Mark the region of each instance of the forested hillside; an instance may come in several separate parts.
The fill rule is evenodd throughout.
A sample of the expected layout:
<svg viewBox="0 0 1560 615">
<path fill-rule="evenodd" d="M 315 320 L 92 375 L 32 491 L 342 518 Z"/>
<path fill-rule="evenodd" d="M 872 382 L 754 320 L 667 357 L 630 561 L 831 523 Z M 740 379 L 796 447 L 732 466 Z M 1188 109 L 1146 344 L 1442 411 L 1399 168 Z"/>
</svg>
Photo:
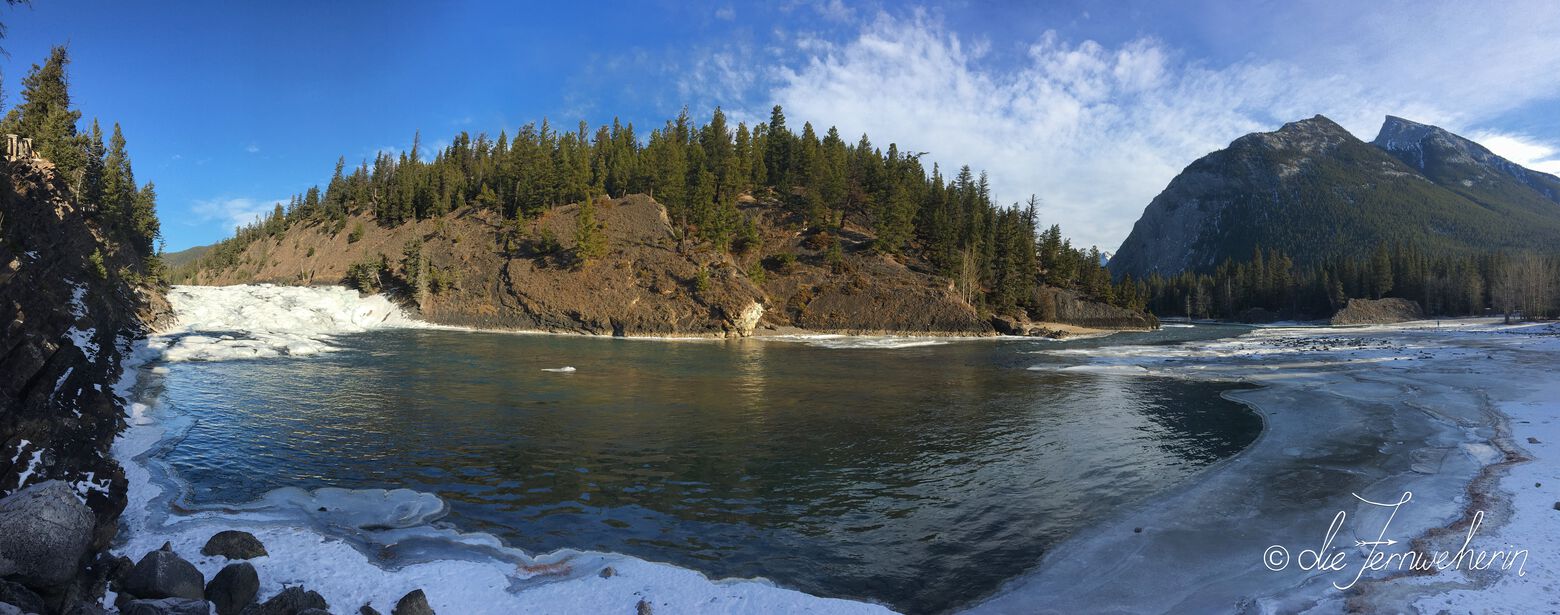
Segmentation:
<svg viewBox="0 0 1560 615">
<path fill-rule="evenodd" d="M 677 254 L 711 254 L 754 284 L 763 285 L 775 265 L 816 254 L 836 275 L 844 275 L 846 257 L 883 259 L 914 273 L 947 280 L 954 294 L 976 312 L 1043 319 L 1048 287 L 1075 290 L 1102 301 L 1137 311 L 1144 305 L 1135 285 L 1113 285 L 1096 252 L 1075 249 L 1055 225 L 1039 232 L 1042 214 L 1036 197 L 1023 204 L 996 204 L 985 177 L 964 166 L 950 177 L 894 144 L 878 149 L 865 135 L 849 144 L 832 128 L 820 136 L 810 123 L 793 133 L 778 105 L 764 124 L 730 126 L 719 108 L 704 125 L 695 125 L 686 112 L 641 138 L 631 123 L 560 131 L 545 121 L 497 137 L 457 135 L 449 146 L 429 155 L 417 139 L 409 152 L 382 154 L 351 169 L 340 159 L 327 186 L 308 189 L 258 223 L 241 229 L 177 274 L 183 281 L 244 269 L 244 251 L 259 241 L 283 242 L 294 228 L 354 240 L 371 232 L 360 227 L 366 221 L 381 230 L 479 213 L 506 226 L 489 247 L 508 259 L 552 254 L 568 239 L 575 266 L 584 269 L 618 246 L 594 219 L 558 227 L 543 222 L 552 211 L 566 208 L 569 216 L 596 216 L 597 200 L 642 193 L 664 206 Z M 806 248 L 778 240 L 777 229 L 806 241 Z"/>
<path fill-rule="evenodd" d="M 1228 260 L 1210 273 L 1185 272 L 1169 278 L 1155 274 L 1142 283 L 1139 292 L 1148 297 L 1148 307 L 1155 315 L 1229 319 L 1259 322 L 1278 319 L 1321 319 L 1339 311 L 1352 299 L 1400 298 L 1416 302 L 1426 314 L 1440 316 L 1519 315 L 1544 319 L 1560 315 L 1560 260 L 1539 254 L 1494 252 L 1460 255 L 1434 254 L 1408 244 L 1380 245 L 1366 258 L 1337 257 L 1311 265 L 1299 265 L 1291 257 L 1276 250 L 1257 250 L 1245 261 Z"/>
</svg>

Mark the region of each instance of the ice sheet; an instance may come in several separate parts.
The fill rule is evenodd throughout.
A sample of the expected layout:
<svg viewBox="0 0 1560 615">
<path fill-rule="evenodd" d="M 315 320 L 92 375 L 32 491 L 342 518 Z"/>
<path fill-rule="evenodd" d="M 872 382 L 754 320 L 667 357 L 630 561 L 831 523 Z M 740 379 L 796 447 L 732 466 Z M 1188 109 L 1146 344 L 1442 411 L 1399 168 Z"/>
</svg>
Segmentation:
<svg viewBox="0 0 1560 615">
<path fill-rule="evenodd" d="M 1166 494 L 1100 522 L 1058 544 L 1031 570 L 971 609 L 978 613 L 1094 612 L 1337 612 L 1348 608 L 1395 613 L 1413 606 L 1429 612 L 1539 612 L 1553 609 L 1555 574 L 1532 575 L 1535 566 L 1555 570 L 1560 532 L 1554 529 L 1554 492 L 1534 485 L 1560 485 L 1553 454 L 1539 444 L 1523 445 L 1539 462 L 1515 465 L 1501 485 L 1519 494 L 1514 499 L 1482 489 L 1481 476 L 1504 473 L 1505 414 L 1516 417 L 1513 433 L 1531 432 L 1539 442 L 1560 441 L 1555 367 L 1560 343 L 1552 326 L 1510 326 L 1484 320 L 1336 329 L 1267 328 L 1233 339 L 1172 346 L 1127 346 L 1042 352 L 1051 359 L 1041 368 L 1130 374 L 1135 366 L 1143 375 L 1262 384 L 1263 388 L 1226 394 L 1260 411 L 1267 428 L 1246 451 Z M 1513 544 L 1537 554 L 1525 577 L 1512 572 L 1467 579 L 1457 570 L 1404 578 L 1387 571 L 1368 570 L 1354 591 L 1339 591 L 1351 579 L 1341 572 L 1301 570 L 1292 558 L 1282 570 L 1271 570 L 1263 561 L 1272 545 L 1286 546 L 1292 553 L 1321 546 L 1332 516 L 1345 511 L 1348 521 L 1338 539 L 1349 572 L 1358 572 L 1370 550 L 1354 541 L 1375 539 L 1371 531 L 1386 520 L 1382 507 L 1362 503 L 1354 493 L 1386 501 L 1408 491 L 1414 498 L 1391 521 L 1392 552 L 1432 549 L 1439 542 L 1412 540 L 1432 534 L 1459 537 L 1456 528 L 1479 509 L 1498 513 L 1507 499 L 1516 513 L 1493 533 L 1488 525 L 1473 546 L 1495 552 Z"/>
</svg>

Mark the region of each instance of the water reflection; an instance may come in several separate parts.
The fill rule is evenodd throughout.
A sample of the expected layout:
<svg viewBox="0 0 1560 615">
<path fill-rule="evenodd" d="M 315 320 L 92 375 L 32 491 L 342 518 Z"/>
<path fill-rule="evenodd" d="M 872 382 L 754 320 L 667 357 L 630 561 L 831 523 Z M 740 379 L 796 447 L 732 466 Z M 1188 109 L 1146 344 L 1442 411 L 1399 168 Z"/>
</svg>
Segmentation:
<svg viewBox="0 0 1560 615">
<path fill-rule="evenodd" d="M 344 339 L 349 350 L 310 359 L 174 364 L 165 398 L 201 420 L 168 456 L 199 502 L 244 501 L 281 486 L 407 487 L 438 494 L 452 504 L 451 520 L 466 530 L 489 531 L 528 551 L 548 551 L 565 547 L 621 552 L 695 568 L 716 577 L 762 577 L 815 594 L 876 600 L 910 612 L 940 612 L 983 595 L 1034 563 L 1047 545 L 1092 520 L 1243 448 L 1260 428 L 1256 418 L 1205 385 L 1152 379 L 1029 371 L 1042 341 L 985 341 L 892 350 L 832 350 L 776 341 L 659 342 L 397 330 Z M 569 374 L 541 371 L 567 365 L 579 370 Z"/>
</svg>

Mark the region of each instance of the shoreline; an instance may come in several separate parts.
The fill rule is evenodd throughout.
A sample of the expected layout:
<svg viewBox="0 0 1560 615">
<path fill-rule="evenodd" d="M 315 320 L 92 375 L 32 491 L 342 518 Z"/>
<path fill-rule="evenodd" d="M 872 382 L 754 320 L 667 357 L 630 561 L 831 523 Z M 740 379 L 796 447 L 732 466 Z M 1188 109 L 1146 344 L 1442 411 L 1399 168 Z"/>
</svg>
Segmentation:
<svg viewBox="0 0 1560 615">
<path fill-rule="evenodd" d="M 414 327 L 521 335 L 552 335 L 607 339 L 635 339 L 681 341 L 785 338 L 790 337 L 933 338 L 954 340 L 995 339 L 1040 339 L 1073 340 L 1100 337 L 1122 332 L 1150 332 L 1157 329 L 1136 327 L 1122 328 L 1101 328 L 1046 321 L 1031 321 L 1024 323 L 1034 329 L 1062 334 L 1058 338 L 1041 335 L 1010 335 L 991 330 L 981 332 L 967 331 L 859 329 L 852 328 L 823 330 L 759 323 L 750 335 L 733 335 L 726 333 L 681 333 L 665 335 L 594 333 L 576 330 L 513 329 L 445 324 L 423 319 L 420 314 L 410 312 L 396 300 L 382 293 L 367 295 L 358 294 L 365 302 L 381 297 L 387 306 L 395 306 Z M 295 288 L 354 291 L 338 284 L 298 286 L 268 283 L 221 285 L 176 285 L 173 289 L 188 288 L 221 288 L 250 287 L 284 289 Z"/>
<path fill-rule="evenodd" d="M 1433 536 L 1457 538 L 1479 506 L 1506 504 L 1509 476 L 1541 465 L 1511 458 L 1500 444 L 1508 417 L 1499 400 L 1522 395 L 1522 386 L 1506 383 L 1507 371 L 1478 370 L 1468 365 L 1474 358 L 1543 372 L 1543 362 L 1524 362 L 1522 353 L 1560 354 L 1560 346 L 1536 337 L 1555 334 L 1549 325 L 1502 326 L 1486 321 L 1462 321 L 1451 327 L 1423 321 L 1384 326 L 1256 330 L 1246 336 L 1170 350 L 1125 347 L 1113 357 L 1084 357 L 1105 377 L 1153 376 L 1255 384 L 1261 388 L 1226 392 L 1226 397 L 1252 407 L 1264 419 L 1264 432 L 1248 448 L 1180 485 L 1067 538 L 1043 556 L 1037 566 L 970 607 L 973 613 L 1036 612 L 1035 604 L 1048 604 L 1049 612 L 1110 609 L 1138 612 L 1329 611 L 1346 608 L 1393 611 L 1438 600 L 1447 575 L 1402 577 L 1365 570 L 1356 584 L 1336 572 L 1297 572 L 1293 559 L 1284 570 L 1264 569 L 1267 545 L 1319 549 L 1333 514 L 1345 510 L 1349 520 L 1333 545 L 1354 573 L 1368 552 L 1352 543 L 1376 538 L 1364 530 L 1386 521 L 1399 551 L 1437 544 Z M 1415 498 L 1393 519 L 1349 497 L 1357 488 L 1378 501 L 1410 489 Z M 1536 605 L 1544 591 L 1514 573 L 1494 580 L 1513 584 Z M 1486 593 L 1475 588 L 1449 604 L 1488 609 Z M 1361 437 L 1357 421 L 1363 411 L 1387 427 L 1376 436 Z M 1508 522 L 1474 539 L 1475 546 L 1501 547 L 1491 541 L 1512 526 Z M 1138 579 L 1131 588 L 1101 583 L 1100 579 Z M 1360 462 L 1346 463 L 1351 447 L 1365 453 Z M 1255 494 L 1294 502 L 1243 501 Z M 1421 432 L 1430 446 L 1411 446 Z M 1501 519 L 1483 518 L 1485 532 Z M 1558 537 L 1552 531 L 1545 541 L 1553 548 Z M 1353 591 L 1336 590 L 1327 583 L 1346 585 Z"/>
</svg>

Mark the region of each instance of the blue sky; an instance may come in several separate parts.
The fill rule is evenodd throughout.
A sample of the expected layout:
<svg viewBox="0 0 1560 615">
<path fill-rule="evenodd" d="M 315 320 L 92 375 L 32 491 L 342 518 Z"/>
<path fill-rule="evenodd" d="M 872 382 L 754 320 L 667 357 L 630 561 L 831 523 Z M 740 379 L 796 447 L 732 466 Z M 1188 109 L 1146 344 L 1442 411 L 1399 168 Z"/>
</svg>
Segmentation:
<svg viewBox="0 0 1560 615">
<path fill-rule="evenodd" d="M 784 104 L 792 124 L 837 125 L 847 137 L 867 132 L 879 146 L 897 142 L 943 164 L 989 170 L 999 198 L 1015 201 L 1036 193 L 1045 204 L 1042 214 L 1081 244 L 1114 249 L 1151 198 L 1187 163 L 1247 132 L 1322 113 L 1369 140 L 1387 113 L 1438 124 L 1478 140 L 1519 163 L 1560 174 L 1560 3 L 1320 2 L 968 2 L 918 5 L 822 0 L 767 3 L 646 1 L 613 5 L 589 3 L 391 2 L 142 3 L 35 0 L 32 7 L 0 8 L 9 30 L 0 64 L 8 104 L 15 104 L 21 76 L 55 44 L 70 44 L 73 94 L 85 117 L 123 124 L 139 181 L 156 181 L 168 250 L 210 243 L 273 202 L 327 180 L 338 155 L 353 163 L 383 149 L 405 149 L 419 129 L 425 145 L 441 145 L 461 130 L 494 134 L 546 116 L 561 125 L 622 119 L 654 127 L 686 105 L 703 118 L 717 103 L 738 119 L 764 119 L 771 104 Z"/>
</svg>

